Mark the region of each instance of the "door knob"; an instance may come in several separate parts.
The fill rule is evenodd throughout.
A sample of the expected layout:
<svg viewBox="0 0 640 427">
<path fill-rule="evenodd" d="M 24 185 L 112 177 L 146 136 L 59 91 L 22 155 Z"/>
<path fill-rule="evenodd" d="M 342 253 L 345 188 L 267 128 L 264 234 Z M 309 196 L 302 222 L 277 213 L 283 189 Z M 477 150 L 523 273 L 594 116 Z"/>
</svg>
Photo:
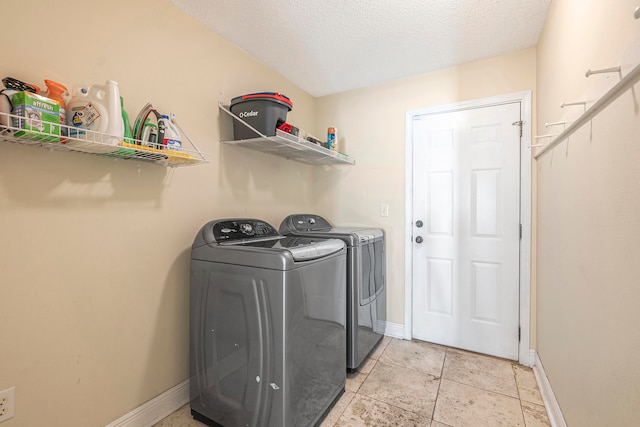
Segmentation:
<svg viewBox="0 0 640 427">
<path fill-rule="evenodd" d="M 419 221 L 416 221 L 415 225 L 417 226 L 415 227 L 421 228 L 423 226 L 423 222 L 421 220 L 417 220 Z"/>
<path fill-rule="evenodd" d="M 418 236 L 415 238 L 415 242 L 419 244 L 423 242 L 423 238 L 422 236 Z"/>
</svg>

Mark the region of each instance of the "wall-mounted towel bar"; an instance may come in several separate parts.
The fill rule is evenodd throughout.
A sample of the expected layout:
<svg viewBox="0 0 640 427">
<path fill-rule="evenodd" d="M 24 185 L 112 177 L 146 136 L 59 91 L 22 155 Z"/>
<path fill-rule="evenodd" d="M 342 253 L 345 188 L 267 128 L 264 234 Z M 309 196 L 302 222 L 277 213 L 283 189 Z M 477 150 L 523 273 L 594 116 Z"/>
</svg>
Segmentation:
<svg viewBox="0 0 640 427">
<path fill-rule="evenodd" d="M 637 65 L 589 108 L 546 146 L 536 153 L 535 158 L 538 159 L 572 134 L 584 124 L 590 120 L 625 92 L 631 88 L 640 78 L 640 64 Z"/>
</svg>

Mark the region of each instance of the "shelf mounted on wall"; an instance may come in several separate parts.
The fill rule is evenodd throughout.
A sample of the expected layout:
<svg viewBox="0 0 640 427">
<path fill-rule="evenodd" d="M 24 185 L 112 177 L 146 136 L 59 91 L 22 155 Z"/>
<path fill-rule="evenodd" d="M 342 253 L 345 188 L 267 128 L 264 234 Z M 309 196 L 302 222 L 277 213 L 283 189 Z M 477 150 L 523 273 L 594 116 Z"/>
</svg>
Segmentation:
<svg viewBox="0 0 640 427">
<path fill-rule="evenodd" d="M 219 109 L 253 131 L 257 135 L 256 138 L 236 140 L 223 140 L 222 143 L 231 145 L 235 145 L 265 153 L 271 154 L 304 163 L 314 165 L 355 165 L 355 160 L 349 156 L 341 153 L 335 152 L 323 147 L 300 138 L 294 135 L 276 129 L 276 136 L 267 136 L 263 134 L 234 114 L 221 102 L 219 102 Z"/>
<path fill-rule="evenodd" d="M 191 145 L 192 149 L 183 148 L 177 149 L 167 149 L 160 144 L 153 144 L 143 141 L 130 138 L 125 138 L 84 129 L 80 129 L 65 125 L 59 125 L 60 133 L 45 132 L 41 121 L 35 118 L 23 117 L 0 112 L 0 141 L 59 151 L 70 151 L 152 163 L 170 167 L 177 167 L 208 163 L 205 153 L 200 152 L 191 139 L 179 125 L 172 113 L 171 122 L 176 125 L 181 133 L 183 145 L 185 141 Z"/>
</svg>

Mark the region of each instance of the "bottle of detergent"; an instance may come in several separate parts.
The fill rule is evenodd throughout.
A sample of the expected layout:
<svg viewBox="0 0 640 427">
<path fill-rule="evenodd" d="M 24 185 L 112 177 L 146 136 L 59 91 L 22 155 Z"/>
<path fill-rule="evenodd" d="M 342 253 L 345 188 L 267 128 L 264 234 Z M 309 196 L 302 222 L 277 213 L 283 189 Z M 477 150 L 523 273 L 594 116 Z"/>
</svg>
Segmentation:
<svg viewBox="0 0 640 427">
<path fill-rule="evenodd" d="M 115 145 L 122 141 L 124 136 L 124 126 L 120 96 L 117 82 L 108 79 L 105 85 L 84 86 L 77 88 L 67 106 L 67 124 L 73 128 L 69 132 L 71 137 L 80 137 L 87 134 L 86 130 L 97 132 L 95 141 Z M 107 136 L 98 134 L 106 134 Z"/>
<path fill-rule="evenodd" d="M 17 93 L 18 91 L 11 89 L 4 89 L 0 91 L 0 114 L 0 126 L 2 126 L 0 132 L 4 132 L 7 130 L 3 128 L 12 124 L 12 118 L 8 115 L 12 114 L 13 110 L 12 98 L 13 94 Z"/>
<path fill-rule="evenodd" d="M 133 139 L 132 131 L 128 114 L 124 108 L 124 101 L 122 96 L 120 96 L 120 101 L 124 130 L 124 140 L 126 143 L 133 144 L 135 143 Z"/>
<path fill-rule="evenodd" d="M 162 118 L 165 124 L 165 129 L 164 138 L 162 142 L 163 149 L 180 150 L 182 147 L 182 142 L 181 144 L 180 134 L 177 129 L 173 122 L 172 123 L 167 115 L 162 115 Z"/>
<path fill-rule="evenodd" d="M 45 95 L 48 98 L 54 100 L 58 102 L 60 106 L 60 125 L 66 125 L 66 98 L 68 99 L 70 97 L 70 93 L 65 86 L 57 82 L 50 80 L 44 80 L 47 87 Z M 66 136 L 66 128 L 61 127 L 61 133 Z"/>
</svg>

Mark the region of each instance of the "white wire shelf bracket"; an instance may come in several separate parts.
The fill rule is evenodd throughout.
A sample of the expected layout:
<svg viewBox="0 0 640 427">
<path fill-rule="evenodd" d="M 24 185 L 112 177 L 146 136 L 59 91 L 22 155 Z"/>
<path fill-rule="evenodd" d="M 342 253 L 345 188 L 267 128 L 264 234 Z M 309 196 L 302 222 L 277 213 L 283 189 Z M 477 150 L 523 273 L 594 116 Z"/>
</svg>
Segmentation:
<svg viewBox="0 0 640 427">
<path fill-rule="evenodd" d="M 275 136 L 267 136 L 262 133 L 246 122 L 234 114 L 225 106 L 219 101 L 219 108 L 234 119 L 250 129 L 258 136 L 256 138 L 235 140 L 227 140 L 219 141 L 224 144 L 234 145 L 274 155 L 303 163 L 314 165 L 354 165 L 356 160 L 345 154 L 332 151 L 326 148 L 277 129 Z"/>
<path fill-rule="evenodd" d="M 588 69 L 585 74 L 585 77 L 590 77 L 591 75 L 598 74 L 616 73 L 621 76 L 621 70 L 622 70 L 620 66 L 616 66 L 618 67 L 610 67 L 610 68 L 594 70 Z"/>
<path fill-rule="evenodd" d="M 183 149 L 168 149 L 161 144 L 152 143 L 131 138 L 125 138 L 70 126 L 56 124 L 53 131 L 49 125 L 36 118 L 24 117 L 0 112 L 0 141 L 59 151 L 69 151 L 153 163 L 169 167 L 179 167 L 207 163 L 206 153 L 200 152 L 193 142 L 177 123 L 173 114 L 171 120 L 178 127 L 182 134 Z M 188 142 L 193 149 L 184 148 L 184 142 Z"/>
<path fill-rule="evenodd" d="M 538 159 L 572 134 L 583 125 L 589 121 L 608 106 L 620 96 L 634 85 L 640 78 L 640 64 L 637 65 L 607 92 L 580 116 L 574 121 L 562 132 L 536 154 L 534 159 Z"/>
</svg>

